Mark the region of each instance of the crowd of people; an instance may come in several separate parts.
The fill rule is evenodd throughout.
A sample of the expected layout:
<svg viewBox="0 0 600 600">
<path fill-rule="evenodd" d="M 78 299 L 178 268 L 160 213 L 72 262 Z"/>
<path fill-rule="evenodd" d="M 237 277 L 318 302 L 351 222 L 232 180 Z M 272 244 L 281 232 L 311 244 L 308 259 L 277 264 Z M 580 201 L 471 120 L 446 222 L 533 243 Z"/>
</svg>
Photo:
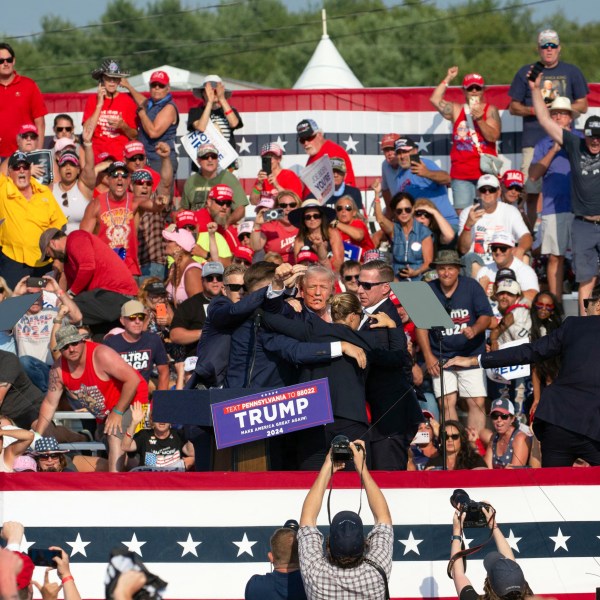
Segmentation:
<svg viewBox="0 0 600 600">
<path fill-rule="evenodd" d="M 240 452 L 216 451 L 211 430 L 194 424 L 178 427 L 152 420 L 151 398 L 154 391 L 224 387 L 245 390 L 280 387 L 328 377 L 334 422 L 248 445 L 246 452 L 261 469 L 319 469 L 334 437 L 364 440 L 368 468 L 391 470 L 509 468 L 600 464 L 600 426 L 583 419 L 562 420 L 563 395 L 546 391 L 564 378 L 563 285 L 574 272 L 582 315 L 600 315 L 600 288 L 595 288 L 600 250 L 600 117 L 587 117 L 583 133 L 573 129 L 574 119 L 587 111 L 588 85 L 578 67 L 560 61 L 560 40 L 555 30 L 543 30 L 537 38 L 541 72 L 532 74 L 529 64 L 518 70 L 510 89 L 510 113 L 523 119 L 523 165 L 508 170 L 496 152 L 502 126 L 498 108 L 486 102 L 484 76 L 470 72 L 462 78 L 463 103 L 443 99 L 460 70 L 453 65 L 432 93 L 431 104 L 453 125 L 449 172 L 419 154 L 418 145 L 407 135 L 389 132 L 381 137 L 382 171 L 370 189 L 358 190 L 351 158 L 310 116 L 297 123 L 297 137 L 311 164 L 328 155 L 335 185 L 332 197 L 316 199 L 294 170 L 285 168 L 284 147 L 273 141 L 261 147 L 262 165 L 249 196 L 236 176 L 236 164 L 220 165 L 218 146 L 209 141 L 197 147 L 197 169 L 178 191 L 176 137 L 179 114 L 166 71 L 155 71 L 149 79 L 149 96 L 134 90 L 118 60 L 107 60 L 91 74 L 99 85 L 84 109 L 81 136 L 68 113 L 54 119 L 50 164 L 39 164 L 35 152 L 44 144 L 44 100 L 34 82 L 15 71 L 16 57 L 10 44 L 0 43 L 0 84 L 6 89 L 0 131 L 0 301 L 27 295 L 22 316 L 0 335 L 0 471 L 44 470 L 60 443 L 104 440 L 106 457 L 62 457 L 53 470 L 95 470 L 248 468 Z M 195 94 L 202 102 L 189 113 L 187 130 L 205 132 L 211 123 L 230 144 L 243 123 L 221 78 L 210 74 Z M 390 284 L 425 281 L 454 324 L 441 332 L 416 328 Z M 494 351 L 519 345 L 518 360 L 532 363 L 514 379 L 504 378 Z M 54 422 L 56 410 L 86 410 L 93 415 L 90 430 L 75 431 Z M 578 448 L 555 430 L 562 429 L 588 443 Z M 594 415 L 598 401 L 591 398 L 586 414 Z M 51 187 L 40 183 L 52 171 Z M 549 336 L 553 347 L 539 348 Z"/>
</svg>

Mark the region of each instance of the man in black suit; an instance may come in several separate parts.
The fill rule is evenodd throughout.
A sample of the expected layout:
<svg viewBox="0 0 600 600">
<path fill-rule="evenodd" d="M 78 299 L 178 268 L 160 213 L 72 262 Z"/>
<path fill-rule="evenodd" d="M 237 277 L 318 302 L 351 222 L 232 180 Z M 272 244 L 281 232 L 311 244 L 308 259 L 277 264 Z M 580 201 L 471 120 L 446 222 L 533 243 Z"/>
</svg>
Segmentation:
<svg viewBox="0 0 600 600">
<path fill-rule="evenodd" d="M 372 427 L 371 432 L 371 455 L 373 468 L 381 470 L 407 470 L 408 448 L 417 430 L 419 422 L 423 421 L 422 412 L 412 384 L 412 361 L 404 339 L 402 348 L 395 351 L 398 360 L 396 365 L 390 367 L 379 365 L 372 366 L 367 379 L 366 396 L 371 408 Z M 358 331 L 369 329 L 371 324 L 369 315 L 378 312 L 384 312 L 396 323 L 398 328 L 403 329 L 402 321 L 393 302 L 389 298 L 391 291 L 389 283 L 394 280 L 393 269 L 385 262 L 378 259 L 365 263 L 361 268 L 358 283 L 358 296 L 364 312 Z"/>
<path fill-rule="evenodd" d="M 478 364 L 485 368 L 535 363 L 560 354 L 561 365 L 557 378 L 543 390 L 540 402 L 535 414 L 533 429 L 541 444 L 542 467 L 572 466 L 578 458 L 584 459 L 592 466 L 600 466 L 600 403 L 598 365 L 598 340 L 600 336 L 600 284 L 593 288 L 590 296 L 583 302 L 588 317 L 568 317 L 558 329 L 534 342 L 471 357 L 456 357 L 447 362 L 447 367 L 471 368 Z"/>
</svg>

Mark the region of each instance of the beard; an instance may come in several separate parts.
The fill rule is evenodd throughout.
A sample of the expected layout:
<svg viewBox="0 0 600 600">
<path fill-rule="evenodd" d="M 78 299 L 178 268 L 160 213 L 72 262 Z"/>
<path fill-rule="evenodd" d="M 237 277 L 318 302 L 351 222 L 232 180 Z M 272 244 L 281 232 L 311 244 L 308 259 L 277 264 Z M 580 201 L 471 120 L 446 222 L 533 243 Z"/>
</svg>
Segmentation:
<svg viewBox="0 0 600 600">
<path fill-rule="evenodd" d="M 220 214 L 213 215 L 213 219 L 216 224 L 224 228 L 228 227 L 227 226 L 227 216 L 223 215 L 219 213 Z"/>
<path fill-rule="evenodd" d="M 53 251 L 53 257 L 58 260 L 64 263 L 66 259 L 66 254 L 64 251 L 54 250 Z"/>
</svg>

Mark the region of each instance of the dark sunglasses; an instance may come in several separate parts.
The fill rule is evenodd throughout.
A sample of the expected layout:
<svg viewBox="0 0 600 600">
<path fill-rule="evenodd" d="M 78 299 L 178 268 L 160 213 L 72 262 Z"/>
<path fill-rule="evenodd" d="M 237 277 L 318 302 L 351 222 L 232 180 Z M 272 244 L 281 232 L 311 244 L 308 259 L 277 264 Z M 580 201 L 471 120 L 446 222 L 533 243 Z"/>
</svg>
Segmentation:
<svg viewBox="0 0 600 600">
<path fill-rule="evenodd" d="M 28 132 L 28 133 L 21 134 L 20 137 L 24 139 L 37 140 L 39 136 L 36 134 L 32 132 Z"/>
<path fill-rule="evenodd" d="M 59 455 L 57 454 L 40 454 L 35 457 L 39 460 L 46 460 L 59 459 Z"/>
<path fill-rule="evenodd" d="M 515 190 L 519 192 L 519 193 L 523 191 L 523 187 L 521 186 L 516 185 L 512 185 L 507 188 L 509 190 Z"/>
<path fill-rule="evenodd" d="M 315 214 L 308 214 L 304 216 L 304 221 L 319 220 L 323 219 L 322 218 L 322 215 L 319 213 Z"/>
<path fill-rule="evenodd" d="M 478 191 L 483 194 L 493 194 L 497 192 L 498 188 L 490 186 L 484 186 L 478 189 Z"/>
<path fill-rule="evenodd" d="M 540 46 L 540 49 L 557 49 L 558 47 L 558 45 L 554 43 L 547 43 Z"/>
<path fill-rule="evenodd" d="M 291 208 L 296 208 L 297 206 L 297 202 L 291 202 L 289 203 L 280 203 L 279 202 L 278 207 L 282 209 Z"/>
<path fill-rule="evenodd" d="M 442 437 L 445 441 L 446 440 L 450 439 L 455 441 L 459 440 L 460 436 L 460 434 L 450 434 L 446 432 L 445 431 L 442 435 Z"/>
<path fill-rule="evenodd" d="M 316 134 L 312 135 L 313 136 L 303 138 L 299 138 L 299 141 L 300 145 L 304 145 L 306 143 L 310 141 L 312 141 L 316 138 Z"/>
<path fill-rule="evenodd" d="M 17 165 L 12 167 L 11 166 L 11 170 L 16 171 L 29 171 L 31 167 L 32 166 L 28 163 L 21 163 Z"/>
<path fill-rule="evenodd" d="M 10 56 L 12 57 L 2 58 L 0 58 L 0 64 L 9 63 L 7 64 L 12 64 L 14 61 L 14 57 Z"/>
<path fill-rule="evenodd" d="M 114 172 L 109 175 L 109 176 L 114 179 L 123 178 L 121 179 L 126 179 L 129 177 L 129 173 L 119 172 Z"/>
<path fill-rule="evenodd" d="M 201 157 L 200 156 L 200 160 L 206 160 L 210 159 L 214 160 L 218 159 L 218 156 L 215 154 L 210 153 L 212 154 L 207 154 Z"/>
<path fill-rule="evenodd" d="M 587 309 L 589 305 L 594 303 L 598 302 L 599 299 L 597 298 L 588 298 L 583 300 L 583 304 L 585 309 Z"/>
<path fill-rule="evenodd" d="M 507 420 L 509 419 L 511 415 L 497 412 L 492 412 L 490 415 L 491 420 L 496 420 L 498 419 Z"/>
<path fill-rule="evenodd" d="M 465 89 L 469 92 L 472 91 L 481 91 L 484 89 L 480 86 L 476 85 L 472 85 Z"/>
<path fill-rule="evenodd" d="M 535 303 L 534 305 L 536 309 L 541 310 L 545 310 L 549 312 L 552 312 L 555 308 L 554 304 Z"/>
<path fill-rule="evenodd" d="M 136 314 L 125 317 L 127 319 L 130 321 L 144 321 L 146 317 L 146 315 L 142 313 L 143 314 Z"/>
<path fill-rule="evenodd" d="M 58 127 L 58 125 L 55 129 L 57 133 L 66 132 L 71 132 L 73 131 L 73 127 L 72 126 Z"/>
<path fill-rule="evenodd" d="M 61 348 L 60 347 L 60 351 L 63 351 L 68 349 L 72 347 L 78 346 L 81 342 L 82 341 L 78 341 L 76 342 L 72 342 L 65 345 Z"/>
<path fill-rule="evenodd" d="M 225 206 L 229 207 L 232 205 L 232 201 L 230 200 L 221 200 L 213 199 L 213 203 L 214 202 L 219 206 Z"/>
<path fill-rule="evenodd" d="M 152 186 L 153 181 L 142 180 L 144 181 L 138 181 L 132 182 L 135 184 L 133 185 L 144 186 Z"/>
<path fill-rule="evenodd" d="M 69 206 L 69 202 L 67 192 L 64 192 L 61 197 L 63 201 L 62 204 L 64 207 L 68 207 Z"/>
<path fill-rule="evenodd" d="M 421 210 L 416 210 L 414 214 L 415 214 L 415 217 L 426 217 L 431 218 L 431 216 L 427 211 Z"/>
<path fill-rule="evenodd" d="M 496 252 L 498 251 L 502 253 L 506 253 L 508 251 L 509 247 L 501 245 L 491 245 L 490 248 L 492 253 Z"/>
<path fill-rule="evenodd" d="M 336 207 L 336 211 L 338 212 L 345 211 L 352 211 L 353 209 L 354 208 L 350 205 L 340 205 Z"/>
<path fill-rule="evenodd" d="M 413 210 L 413 208 L 411 207 L 403 207 L 405 208 L 400 207 L 395 209 L 395 213 L 398 215 L 401 215 L 402 213 L 411 214 Z"/>
<path fill-rule="evenodd" d="M 247 289 L 245 285 L 246 284 L 236 284 L 230 283 L 232 284 L 225 284 L 225 288 L 226 286 L 230 291 L 234 292 L 238 292 L 241 290 L 246 291 Z"/>
<path fill-rule="evenodd" d="M 217 274 L 213 275 L 209 275 L 202 278 L 208 282 L 222 282 L 223 280 L 223 275 Z"/>
<path fill-rule="evenodd" d="M 344 278 L 345 281 L 348 282 L 355 280 L 357 280 L 358 282 L 359 277 L 358 273 L 357 275 L 345 275 Z M 364 288 L 367 289 L 369 288 Z"/>
<path fill-rule="evenodd" d="M 371 283 L 371 282 L 362 281 L 358 279 L 357 278 L 358 285 L 359 287 L 363 287 L 363 289 L 367 291 L 371 290 L 372 287 L 387 283 L 390 283 L 386 281 L 384 281 Z"/>
<path fill-rule="evenodd" d="M 145 156 L 142 154 L 137 154 L 133 156 L 128 158 L 127 160 L 130 161 L 143 161 L 145 160 Z"/>
<path fill-rule="evenodd" d="M 150 83 L 150 88 L 159 88 L 163 89 L 166 88 L 166 85 L 158 82 L 154 82 Z"/>
<path fill-rule="evenodd" d="M 238 235 L 238 238 L 241 240 L 252 237 L 250 233 L 243 233 Z"/>
</svg>

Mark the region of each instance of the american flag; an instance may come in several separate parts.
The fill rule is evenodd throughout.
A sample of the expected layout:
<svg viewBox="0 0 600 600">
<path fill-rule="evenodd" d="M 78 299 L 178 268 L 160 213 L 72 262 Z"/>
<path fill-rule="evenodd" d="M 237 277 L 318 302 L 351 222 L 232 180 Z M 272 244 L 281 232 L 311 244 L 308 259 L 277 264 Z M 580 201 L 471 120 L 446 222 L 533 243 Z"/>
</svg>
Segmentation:
<svg viewBox="0 0 600 600">
<path fill-rule="evenodd" d="M 270 535 L 290 517 L 299 520 L 302 503 L 316 473 L 207 473 L 53 474 L 0 474 L 0 507 L 2 520 L 18 520 L 27 527 L 23 547 L 58 545 L 68 552 L 78 588 L 85 599 L 103 598 L 103 578 L 110 551 L 117 546 L 137 553 L 151 571 L 169 583 L 165 597 L 184 599 L 243 599 L 245 584 L 252 574 L 270 572 L 267 556 Z M 473 500 L 484 500 L 496 507 L 498 522 L 534 592 L 562 598 L 592 598 L 600 581 L 600 519 L 600 470 L 593 468 L 442 472 L 378 472 L 374 474 L 390 505 L 394 527 L 394 561 L 390 583 L 391 598 L 454 598 L 453 582 L 446 576 L 453 510 L 448 501 L 454 488 L 464 488 Z M 331 513 L 341 510 L 358 510 L 360 485 L 356 473 L 337 473 L 334 478 Z M 468 559 L 468 576 L 480 592 L 484 577 L 482 558 L 494 548 L 492 543 Z M 487 539 L 487 529 L 466 529 L 466 544 L 471 547 Z M 373 523 L 364 494 L 361 514 L 368 529 Z M 319 526 L 327 533 L 326 500 L 319 517 Z M 43 581 L 43 569 L 38 568 L 34 578 Z"/>
</svg>

